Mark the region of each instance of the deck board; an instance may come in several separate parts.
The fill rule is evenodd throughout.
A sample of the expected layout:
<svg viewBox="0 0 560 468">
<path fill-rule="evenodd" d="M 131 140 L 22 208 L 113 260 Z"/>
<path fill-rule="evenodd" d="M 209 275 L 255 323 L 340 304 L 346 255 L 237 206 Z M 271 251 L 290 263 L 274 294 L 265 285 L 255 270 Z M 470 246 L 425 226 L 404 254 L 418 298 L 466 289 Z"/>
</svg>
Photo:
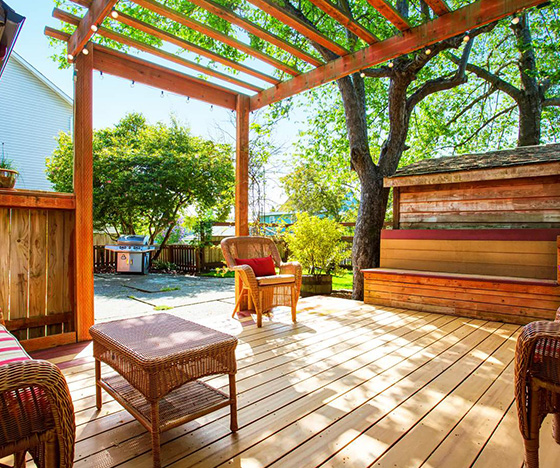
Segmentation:
<svg viewBox="0 0 560 468">
<path fill-rule="evenodd" d="M 472 467 L 482 468 L 521 467 L 522 448 L 513 398 L 513 356 L 519 326 L 488 321 L 368 305 L 359 302 L 325 297 L 314 297 L 300 301 L 297 325 L 291 324 L 288 310 L 277 313 L 258 330 L 249 318 L 241 327 L 239 322 L 227 320 L 212 325 L 238 334 L 238 398 L 240 431 L 235 435 L 229 433 L 229 409 L 222 409 L 162 434 L 162 464 L 173 468 L 226 466 L 251 467 L 308 467 L 329 466 L 362 467 Z M 76 467 L 151 467 L 150 438 L 145 429 L 106 394 L 101 413 L 95 409 L 91 345 L 72 345 L 52 352 L 52 359 L 64 370 L 75 405 L 77 426 Z M 560 447 L 553 442 L 548 419 L 541 435 L 542 467 L 552 466 L 560 457 Z M 228 378 L 215 376 L 205 379 L 214 386 L 225 387 Z M 49 359 L 49 352 L 41 352 L 41 357 Z"/>
</svg>

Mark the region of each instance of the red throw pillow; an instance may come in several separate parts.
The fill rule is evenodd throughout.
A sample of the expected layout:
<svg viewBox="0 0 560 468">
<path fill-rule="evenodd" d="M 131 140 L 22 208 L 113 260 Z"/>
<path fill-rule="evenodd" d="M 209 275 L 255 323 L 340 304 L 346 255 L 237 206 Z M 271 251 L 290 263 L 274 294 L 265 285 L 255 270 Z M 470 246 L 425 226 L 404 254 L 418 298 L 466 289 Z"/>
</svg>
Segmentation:
<svg viewBox="0 0 560 468">
<path fill-rule="evenodd" d="M 235 259 L 236 265 L 248 265 L 252 268 L 254 273 L 256 277 L 271 276 L 276 274 L 275 265 L 271 255 L 267 257 L 260 258 L 240 259 Z"/>
</svg>

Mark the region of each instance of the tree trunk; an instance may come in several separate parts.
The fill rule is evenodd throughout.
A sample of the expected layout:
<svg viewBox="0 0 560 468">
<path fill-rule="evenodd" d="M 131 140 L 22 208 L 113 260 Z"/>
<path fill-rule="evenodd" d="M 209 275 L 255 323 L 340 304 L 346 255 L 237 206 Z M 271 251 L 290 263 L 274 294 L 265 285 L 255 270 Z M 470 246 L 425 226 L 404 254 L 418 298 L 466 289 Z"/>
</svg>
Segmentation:
<svg viewBox="0 0 560 468">
<path fill-rule="evenodd" d="M 353 299 L 364 300 L 364 280 L 360 269 L 378 267 L 380 263 L 381 231 L 383 227 L 389 190 L 383 188 L 383 178 L 378 176 L 363 179 L 361 185 L 361 196 L 358 215 L 355 228 L 352 252 L 353 276 Z"/>
<path fill-rule="evenodd" d="M 539 145 L 541 141 L 542 102 L 540 98 L 524 99 L 518 102 L 519 115 L 518 146 L 524 146 Z"/>
</svg>

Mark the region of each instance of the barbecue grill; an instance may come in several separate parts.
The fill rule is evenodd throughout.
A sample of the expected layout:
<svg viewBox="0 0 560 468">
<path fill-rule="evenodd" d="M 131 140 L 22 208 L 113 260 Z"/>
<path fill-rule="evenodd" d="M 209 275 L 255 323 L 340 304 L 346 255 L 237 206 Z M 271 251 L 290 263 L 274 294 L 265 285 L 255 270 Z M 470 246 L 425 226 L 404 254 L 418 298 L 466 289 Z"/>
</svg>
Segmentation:
<svg viewBox="0 0 560 468">
<path fill-rule="evenodd" d="M 117 245 L 106 245 L 104 249 L 116 252 L 117 256 L 117 262 L 116 271 L 119 273 L 137 273 L 144 274 L 148 273 L 151 252 L 156 250 L 155 246 L 148 244 L 149 240 L 149 236 L 131 235 L 126 235 L 118 238 Z"/>
</svg>

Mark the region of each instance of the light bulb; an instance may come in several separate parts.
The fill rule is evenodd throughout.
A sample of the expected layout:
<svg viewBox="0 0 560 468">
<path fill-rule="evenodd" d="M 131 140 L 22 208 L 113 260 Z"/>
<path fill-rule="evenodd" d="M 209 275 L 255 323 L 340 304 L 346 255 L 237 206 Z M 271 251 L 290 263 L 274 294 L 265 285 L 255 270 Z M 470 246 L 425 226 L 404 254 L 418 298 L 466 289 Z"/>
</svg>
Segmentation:
<svg viewBox="0 0 560 468">
<path fill-rule="evenodd" d="M 190 97 L 187 97 L 186 102 L 188 105 L 190 102 Z"/>
<path fill-rule="evenodd" d="M 427 55 L 430 55 L 432 52 L 433 51 L 429 48 L 428 47 L 425 51 L 426 56 Z"/>
<path fill-rule="evenodd" d="M 86 48 L 85 47 L 82 51 L 82 52 L 84 55 L 88 55 L 89 53 L 88 49 Z"/>
<path fill-rule="evenodd" d="M 364 77 L 366 76 L 364 72 L 363 71 L 360 73 L 360 77 L 362 78 L 366 78 Z"/>
<path fill-rule="evenodd" d="M 72 54 L 68 54 L 67 56 L 68 60 L 72 61 L 74 58 Z"/>
<path fill-rule="evenodd" d="M 212 112 L 214 108 L 214 105 L 211 105 L 210 111 Z"/>
<path fill-rule="evenodd" d="M 395 67 L 394 66 L 394 64 L 392 61 L 388 63 L 388 67 L 391 68 Z"/>
<path fill-rule="evenodd" d="M 516 25 L 520 22 L 520 18 L 517 16 L 516 16 L 511 20 L 511 24 Z"/>
<path fill-rule="evenodd" d="M 160 97 L 163 99 L 164 97 L 164 92 L 162 89 Z"/>
<path fill-rule="evenodd" d="M 468 34 L 464 36 L 463 41 L 464 42 L 466 43 L 467 42 L 470 40 L 470 36 Z"/>
<path fill-rule="evenodd" d="M 98 29 L 97 25 L 93 24 L 92 26 L 91 24 L 91 29 L 95 34 L 98 30 Z"/>
<path fill-rule="evenodd" d="M 100 79 L 103 80 L 104 78 L 103 71 L 100 71 Z"/>
<path fill-rule="evenodd" d="M 117 11 L 115 10 L 114 9 L 111 13 L 111 17 L 115 19 L 117 19 L 119 15 Z"/>
<path fill-rule="evenodd" d="M 134 88 L 135 84 L 135 82 L 136 81 L 132 80 L 130 86 L 132 88 Z"/>
</svg>

